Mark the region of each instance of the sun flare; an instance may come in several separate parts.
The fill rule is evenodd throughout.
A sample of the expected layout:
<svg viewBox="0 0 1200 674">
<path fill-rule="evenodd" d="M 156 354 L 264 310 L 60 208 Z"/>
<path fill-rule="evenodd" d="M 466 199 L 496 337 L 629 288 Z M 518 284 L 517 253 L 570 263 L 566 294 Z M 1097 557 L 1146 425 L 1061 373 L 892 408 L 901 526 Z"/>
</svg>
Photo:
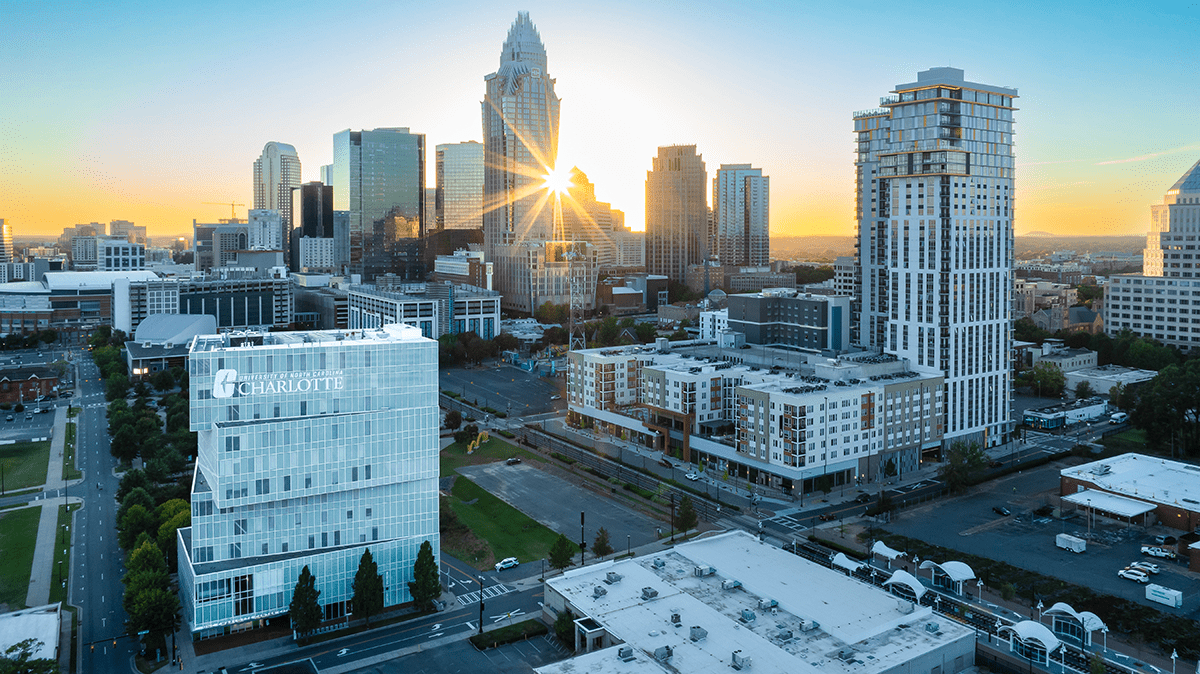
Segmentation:
<svg viewBox="0 0 1200 674">
<path fill-rule="evenodd" d="M 543 187 L 552 192 L 559 194 L 566 194 L 572 185 L 570 171 L 552 170 L 542 177 L 544 183 Z"/>
</svg>

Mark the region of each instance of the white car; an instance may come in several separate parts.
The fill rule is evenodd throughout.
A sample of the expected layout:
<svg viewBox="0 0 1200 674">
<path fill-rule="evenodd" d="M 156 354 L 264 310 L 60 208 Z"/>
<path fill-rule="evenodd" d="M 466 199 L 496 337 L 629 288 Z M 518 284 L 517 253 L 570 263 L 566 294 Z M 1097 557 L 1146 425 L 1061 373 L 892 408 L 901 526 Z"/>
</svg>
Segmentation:
<svg viewBox="0 0 1200 674">
<path fill-rule="evenodd" d="M 1130 580 L 1141 583 L 1149 583 L 1149 576 L 1143 571 L 1129 568 L 1118 571 L 1118 576 Z"/>
<path fill-rule="evenodd" d="M 1138 560 L 1133 562 L 1129 565 L 1129 568 L 1140 570 L 1149 574 L 1156 574 L 1160 573 L 1160 569 L 1158 565 L 1150 562 Z"/>
<path fill-rule="evenodd" d="M 508 557 L 495 564 L 496 571 L 501 571 L 501 570 L 515 567 L 519 565 L 518 559 L 514 557 Z"/>
<path fill-rule="evenodd" d="M 1152 546 L 1142 546 L 1141 551 L 1144 554 L 1154 557 L 1173 559 L 1175 557 L 1175 553 L 1171 551 L 1158 547 Z"/>
<path fill-rule="evenodd" d="M 696 473 L 690 472 L 685 475 L 686 479 L 690 481 L 696 481 L 700 480 L 700 475 Z"/>
</svg>

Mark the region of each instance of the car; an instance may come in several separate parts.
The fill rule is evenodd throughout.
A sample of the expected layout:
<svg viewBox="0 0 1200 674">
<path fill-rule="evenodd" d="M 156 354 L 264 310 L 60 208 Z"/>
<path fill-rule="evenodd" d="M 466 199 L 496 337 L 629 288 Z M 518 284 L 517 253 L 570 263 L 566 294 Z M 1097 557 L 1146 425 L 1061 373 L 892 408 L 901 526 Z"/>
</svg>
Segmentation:
<svg viewBox="0 0 1200 674">
<path fill-rule="evenodd" d="M 993 460 L 989 462 L 988 467 L 993 469 L 1002 467 L 1002 462 L 994 460 Z"/>
<path fill-rule="evenodd" d="M 511 457 L 506 460 L 506 465 L 515 465 L 521 463 L 521 458 L 517 457 Z"/>
<path fill-rule="evenodd" d="M 33 418 L 33 414 L 31 413 L 26 413 L 25 418 L 25 420 L 32 420 Z"/>
<path fill-rule="evenodd" d="M 69 398 L 73 396 L 73 391 L 67 390 L 69 391 L 64 391 L 59 394 L 60 399 L 61 398 Z"/>
<path fill-rule="evenodd" d="M 696 473 L 690 472 L 685 475 L 686 479 L 690 481 L 696 481 L 700 480 L 700 475 Z"/>
<path fill-rule="evenodd" d="M 1116 572 L 1119 577 L 1142 583 L 1149 583 L 1149 576 L 1143 571 L 1136 569 L 1126 568 Z"/>
<path fill-rule="evenodd" d="M 1137 560 L 1138 561 L 1131 562 L 1128 568 L 1140 570 L 1149 574 L 1156 574 L 1160 573 L 1160 569 L 1158 565 L 1147 561 Z"/>
<path fill-rule="evenodd" d="M 992 507 L 992 511 L 997 514 L 1003 516 L 1007 516 L 1011 515 L 1011 511 L 1007 507 L 1000 505 Z"/>
<path fill-rule="evenodd" d="M 552 395 L 550 398 L 550 400 L 557 400 L 561 399 L 561 396 L 559 395 Z"/>
<path fill-rule="evenodd" d="M 836 519 L 834 515 L 830 513 L 824 513 L 819 516 L 820 521 L 832 521 Z"/>
<path fill-rule="evenodd" d="M 1172 559 L 1176 556 L 1174 552 L 1155 546 L 1142 546 L 1141 549 L 1142 554 L 1148 555 L 1154 557 Z"/>
<path fill-rule="evenodd" d="M 864 493 L 859 495 L 855 498 L 855 502 L 861 504 L 870 502 L 872 499 L 872 495 Z"/>
<path fill-rule="evenodd" d="M 1160 535 L 1155 537 L 1155 543 L 1161 545 L 1172 545 L 1177 543 L 1177 539 L 1173 536 L 1167 535 Z"/>
<path fill-rule="evenodd" d="M 6 416 L 6 421 L 10 422 L 14 420 L 14 416 L 10 414 Z"/>
<path fill-rule="evenodd" d="M 519 565 L 519 561 L 514 557 L 508 557 L 496 563 L 495 566 L 496 571 L 500 571 L 506 569 L 515 567 Z"/>
<path fill-rule="evenodd" d="M 36 397 L 35 402 L 42 402 L 47 397 L 44 395 L 40 395 Z"/>
</svg>

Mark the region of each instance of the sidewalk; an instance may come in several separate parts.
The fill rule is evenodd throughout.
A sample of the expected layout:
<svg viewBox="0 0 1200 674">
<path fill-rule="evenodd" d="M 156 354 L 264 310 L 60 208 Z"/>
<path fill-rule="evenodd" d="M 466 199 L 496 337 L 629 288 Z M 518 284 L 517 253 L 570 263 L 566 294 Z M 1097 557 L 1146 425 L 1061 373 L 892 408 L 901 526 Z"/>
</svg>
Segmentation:
<svg viewBox="0 0 1200 674">
<path fill-rule="evenodd" d="M 48 603 L 51 583 L 57 582 L 56 571 L 53 564 L 58 524 L 58 509 L 64 502 L 61 498 L 49 499 L 39 499 L 31 503 L 29 507 L 42 506 L 31 568 L 30 581 L 26 599 L 26 606 L 40 606 Z M 65 446 L 65 433 L 67 418 L 66 408 L 58 407 L 55 412 L 55 418 L 51 434 L 51 443 L 44 491 L 60 489 L 66 486 L 62 477 Z M 69 502 L 78 503 L 80 499 L 73 499 Z"/>
<path fill-rule="evenodd" d="M 48 491 L 62 488 L 65 484 L 62 478 L 65 449 L 65 441 L 67 418 L 67 410 L 62 407 L 56 407 L 54 420 L 51 433 L 51 446 L 46 480 L 44 490 Z"/>
</svg>

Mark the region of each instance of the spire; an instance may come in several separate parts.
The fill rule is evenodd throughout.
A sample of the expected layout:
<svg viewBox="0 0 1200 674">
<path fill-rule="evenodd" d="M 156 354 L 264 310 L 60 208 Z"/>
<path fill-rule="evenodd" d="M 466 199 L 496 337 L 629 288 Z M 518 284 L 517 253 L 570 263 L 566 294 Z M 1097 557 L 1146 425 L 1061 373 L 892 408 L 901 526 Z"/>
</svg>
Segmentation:
<svg viewBox="0 0 1200 674">
<path fill-rule="evenodd" d="M 1198 161 L 1193 166 L 1180 177 L 1168 192 L 1174 192 L 1178 193 L 1187 192 L 1200 192 L 1200 161 Z"/>
<path fill-rule="evenodd" d="M 513 23 L 503 46 L 501 56 L 501 69 L 506 64 L 515 62 L 524 63 L 531 67 L 537 67 L 545 71 L 547 67 L 547 58 L 545 49 L 536 28 L 530 19 L 528 12 L 518 12 L 517 18 Z"/>
</svg>

